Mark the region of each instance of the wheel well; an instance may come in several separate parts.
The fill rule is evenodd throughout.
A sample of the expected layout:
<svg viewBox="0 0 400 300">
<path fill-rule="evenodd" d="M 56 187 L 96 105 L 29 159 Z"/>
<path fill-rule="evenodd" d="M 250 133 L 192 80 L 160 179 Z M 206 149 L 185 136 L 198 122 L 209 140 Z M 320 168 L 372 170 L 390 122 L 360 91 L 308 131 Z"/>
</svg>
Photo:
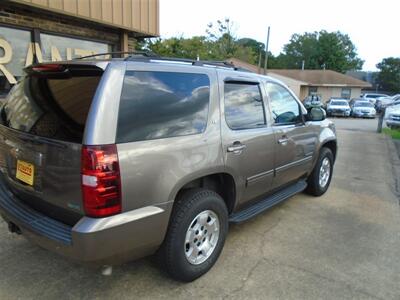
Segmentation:
<svg viewBox="0 0 400 300">
<path fill-rule="evenodd" d="M 328 148 L 332 151 L 334 158 L 335 161 L 336 157 L 337 149 L 337 145 L 336 141 L 329 141 L 322 145 L 322 147 L 324 147 Z"/>
<path fill-rule="evenodd" d="M 219 194 L 224 201 L 230 214 L 232 212 L 235 204 L 236 192 L 235 183 L 233 178 L 230 174 L 224 173 L 216 173 L 218 174 L 213 174 L 198 178 L 184 185 L 178 192 L 177 196 L 178 198 L 179 194 L 188 189 L 195 188 L 203 188 L 211 190 Z"/>
</svg>

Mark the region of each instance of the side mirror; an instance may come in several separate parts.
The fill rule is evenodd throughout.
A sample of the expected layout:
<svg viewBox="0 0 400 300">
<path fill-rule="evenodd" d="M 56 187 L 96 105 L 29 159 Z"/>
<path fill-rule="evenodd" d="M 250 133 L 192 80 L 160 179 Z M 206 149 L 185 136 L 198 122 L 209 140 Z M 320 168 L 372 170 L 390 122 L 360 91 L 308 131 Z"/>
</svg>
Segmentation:
<svg viewBox="0 0 400 300">
<path fill-rule="evenodd" d="M 311 108 L 308 112 L 307 117 L 306 116 L 307 121 L 323 121 L 326 117 L 326 113 L 324 109 L 317 107 L 313 107 L 315 108 Z"/>
</svg>

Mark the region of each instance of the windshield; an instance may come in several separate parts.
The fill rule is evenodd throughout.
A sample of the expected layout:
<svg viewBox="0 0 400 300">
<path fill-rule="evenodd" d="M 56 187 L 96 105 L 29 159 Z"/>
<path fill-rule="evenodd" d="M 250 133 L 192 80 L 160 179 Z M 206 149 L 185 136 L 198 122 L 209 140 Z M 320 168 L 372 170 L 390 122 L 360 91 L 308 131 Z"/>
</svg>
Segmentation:
<svg viewBox="0 0 400 300">
<path fill-rule="evenodd" d="M 369 102 L 356 102 L 355 105 L 355 107 L 374 107 L 373 104 L 372 104 Z"/>
<path fill-rule="evenodd" d="M 331 105 L 336 106 L 348 106 L 348 103 L 347 102 L 343 100 L 344 101 L 331 101 Z"/>
<path fill-rule="evenodd" d="M 387 95 L 381 94 L 370 94 L 366 95 L 366 98 L 376 98 L 383 97 L 387 97 Z"/>
</svg>

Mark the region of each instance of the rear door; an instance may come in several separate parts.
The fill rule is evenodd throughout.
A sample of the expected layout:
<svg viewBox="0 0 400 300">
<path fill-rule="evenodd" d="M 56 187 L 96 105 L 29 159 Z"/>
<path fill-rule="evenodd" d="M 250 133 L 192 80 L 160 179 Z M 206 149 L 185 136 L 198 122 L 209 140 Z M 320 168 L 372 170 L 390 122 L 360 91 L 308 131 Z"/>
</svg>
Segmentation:
<svg viewBox="0 0 400 300">
<path fill-rule="evenodd" d="M 273 130 L 269 125 L 269 120 L 265 110 L 265 95 L 257 78 L 244 76 L 236 77 L 230 77 L 231 72 L 224 72 L 220 71 L 219 74 L 221 98 L 221 124 L 223 151 L 226 165 L 230 173 L 236 174 L 236 180 L 238 189 L 237 194 L 240 201 L 239 205 L 242 205 L 250 200 L 262 195 L 269 191 L 271 187 L 273 177 L 274 155 L 274 134 Z"/>
<path fill-rule="evenodd" d="M 84 73 L 76 69 L 68 75 L 64 65 L 61 72 L 49 70 L 34 73 L 26 77 L 15 86 L 7 98 L 1 113 L 0 138 L 0 157 L 1 185 L 15 194 L 29 206 L 49 216 L 69 224 L 74 224 L 83 214 L 81 199 L 81 183 L 80 174 L 81 144 L 87 116 L 96 90 L 100 80 L 102 71 L 95 67 L 84 66 Z"/>
<path fill-rule="evenodd" d="M 317 140 L 317 133 L 303 121 L 303 115 L 306 111 L 300 104 L 292 93 L 284 86 L 274 82 L 266 82 L 266 88 L 273 120 L 273 128 L 275 136 L 276 151 L 275 168 L 275 176 L 273 184 L 273 188 L 278 188 L 307 174 L 311 168 L 313 156 L 316 150 Z"/>
</svg>

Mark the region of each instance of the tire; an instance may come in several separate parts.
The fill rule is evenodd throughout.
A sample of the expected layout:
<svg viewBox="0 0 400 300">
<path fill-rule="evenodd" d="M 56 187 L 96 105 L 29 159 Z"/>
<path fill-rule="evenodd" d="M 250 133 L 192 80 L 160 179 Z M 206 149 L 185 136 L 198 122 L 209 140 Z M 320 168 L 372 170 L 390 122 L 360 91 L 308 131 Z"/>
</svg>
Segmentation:
<svg viewBox="0 0 400 300">
<path fill-rule="evenodd" d="M 210 270 L 217 260 L 222 250 L 228 230 L 228 213 L 227 208 L 222 198 L 216 193 L 212 191 L 204 189 L 191 189 L 182 193 L 174 206 L 170 221 L 169 227 L 164 241 L 158 253 L 158 257 L 161 264 L 165 271 L 173 278 L 180 281 L 187 282 L 193 281 Z M 200 253 L 203 249 L 208 249 L 208 254 Z M 216 228 L 220 228 L 218 234 L 215 234 Z M 190 240 L 189 244 L 185 240 Z"/>
<path fill-rule="evenodd" d="M 312 172 L 307 180 L 308 184 L 307 189 L 306 187 L 306 192 L 314 196 L 320 196 L 324 194 L 327 190 L 330 184 L 331 178 L 332 178 L 333 166 L 334 159 L 332 151 L 328 148 L 322 146 L 318 160 Z M 323 171 L 330 176 L 327 178 L 325 177 L 320 180 L 320 175 Z M 329 171 L 326 171 L 327 161 L 329 164 Z M 324 163 L 324 169 L 322 167 Z"/>
</svg>

